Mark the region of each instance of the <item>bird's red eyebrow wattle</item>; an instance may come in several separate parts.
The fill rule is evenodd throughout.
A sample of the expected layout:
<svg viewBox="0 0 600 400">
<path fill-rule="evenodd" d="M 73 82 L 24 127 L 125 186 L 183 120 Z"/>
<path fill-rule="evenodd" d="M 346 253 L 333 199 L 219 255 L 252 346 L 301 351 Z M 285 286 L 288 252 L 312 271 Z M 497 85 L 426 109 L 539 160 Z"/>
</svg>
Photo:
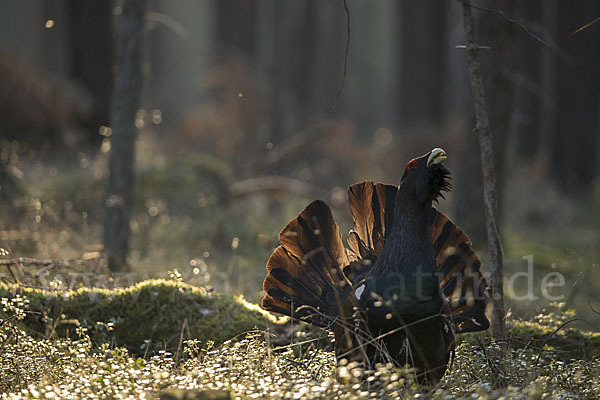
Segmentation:
<svg viewBox="0 0 600 400">
<path fill-rule="evenodd" d="M 417 160 L 413 159 L 407 165 L 407 170 L 409 173 L 411 169 L 414 165 L 415 166 L 419 165 L 419 162 Z"/>
</svg>

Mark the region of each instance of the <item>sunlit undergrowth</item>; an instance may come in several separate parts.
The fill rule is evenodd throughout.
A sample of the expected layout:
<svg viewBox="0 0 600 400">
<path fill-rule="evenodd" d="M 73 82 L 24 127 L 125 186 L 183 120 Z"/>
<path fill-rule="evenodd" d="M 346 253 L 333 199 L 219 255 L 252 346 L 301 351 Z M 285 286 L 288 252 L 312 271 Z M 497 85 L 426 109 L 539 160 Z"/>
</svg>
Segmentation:
<svg viewBox="0 0 600 400">
<path fill-rule="evenodd" d="M 277 243 L 277 234 L 285 223 L 304 207 L 307 200 L 281 190 L 243 193 L 232 191 L 232 185 L 242 178 L 233 178 L 226 162 L 205 154 L 192 154 L 185 156 L 167 157 L 163 154 L 152 154 L 137 163 L 134 203 L 131 212 L 131 249 L 128 258 L 134 280 L 165 277 L 167 271 L 177 267 L 188 281 L 198 285 L 212 285 L 222 292 L 243 294 L 254 302 L 260 298 L 260 285 L 265 274 L 265 262 Z M 0 203 L 0 247 L 9 251 L 5 258 L 28 257 L 40 259 L 86 259 L 85 268 L 87 272 L 101 273 L 106 271 L 103 258 L 93 258 L 102 248 L 104 191 L 107 178 L 107 156 L 103 153 L 98 155 L 83 168 L 48 166 L 44 164 L 29 166 L 22 182 L 23 192 L 9 207 Z M 0 277 L 11 278 L 4 268 L 0 268 Z"/>
<path fill-rule="evenodd" d="M 110 343 L 114 346 L 125 346 L 133 353 L 142 355 L 160 349 L 175 350 L 183 338 L 195 338 L 220 344 L 231 337 L 256 328 L 265 329 L 269 323 L 277 323 L 276 317 L 245 301 L 243 297 L 219 294 L 175 280 L 149 280 L 126 288 L 106 289 L 82 287 L 75 290 L 43 290 L 0 283 L 0 297 L 10 297 L 18 299 L 20 295 L 27 296 L 28 314 L 16 324 L 30 333 L 46 337 L 73 337 L 78 328 L 85 328 L 94 344 Z"/>
<path fill-rule="evenodd" d="M 510 323 L 508 349 L 503 353 L 504 343 L 493 342 L 484 334 L 462 336 L 453 364 L 439 385 L 426 387 L 415 384 L 409 372 L 380 365 L 376 371 L 367 372 L 353 365 L 336 366 L 333 353 L 311 342 L 316 339 L 297 331 L 292 344 L 279 345 L 277 337 L 260 329 L 241 335 L 217 347 L 208 335 L 202 340 L 186 339 L 181 347 L 170 351 L 164 350 L 140 356 L 110 342 L 99 344 L 92 328 L 74 327 L 69 339 L 60 339 L 57 334 L 46 338 L 30 330 L 25 331 L 18 327 L 32 317 L 37 292 L 23 289 L 20 293 L 2 297 L 0 321 L 0 398 L 155 398 L 169 391 L 171 396 L 177 396 L 176 390 L 225 390 L 236 398 L 434 398 L 439 399 L 462 398 L 496 398 L 500 396 L 511 398 L 598 398 L 600 394 L 600 359 L 597 351 L 600 346 L 600 337 L 565 325 L 572 316 L 568 311 L 547 312 L 536 321 Z M 177 282 L 164 282 L 146 283 L 145 287 L 164 286 L 178 289 L 172 295 L 180 300 L 196 289 L 185 287 Z M 137 330 L 142 337 L 153 326 L 150 318 L 146 323 L 138 322 Z M 227 325 L 223 319 L 222 324 L 211 327 L 216 338 Z M 572 343 L 587 345 L 585 353 L 573 351 Z M 136 301 L 152 301 L 140 297 Z"/>
</svg>

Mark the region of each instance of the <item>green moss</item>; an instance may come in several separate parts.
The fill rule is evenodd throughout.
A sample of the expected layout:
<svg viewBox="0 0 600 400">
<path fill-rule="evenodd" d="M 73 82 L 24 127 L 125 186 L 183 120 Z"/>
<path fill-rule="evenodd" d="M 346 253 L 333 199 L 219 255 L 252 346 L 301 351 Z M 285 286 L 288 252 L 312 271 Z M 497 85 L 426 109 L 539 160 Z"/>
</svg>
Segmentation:
<svg viewBox="0 0 600 400">
<path fill-rule="evenodd" d="M 596 356 L 600 355 L 600 333 L 585 331 L 564 325 L 560 330 L 558 326 L 554 327 L 530 321 L 510 321 L 507 325 L 507 336 L 510 347 L 517 348 L 526 348 L 553 350 L 558 357 L 566 359 L 573 358 L 591 359 Z M 461 335 L 458 337 L 459 341 L 475 342 L 487 336 L 487 332 Z"/>
<path fill-rule="evenodd" d="M 209 340 L 219 344 L 239 334 L 256 328 L 265 329 L 268 323 L 278 323 L 276 317 L 247 302 L 243 298 L 208 292 L 204 289 L 180 282 L 165 280 L 148 280 L 127 288 L 120 288 L 112 290 L 95 288 L 81 288 L 75 291 L 51 291 L 0 284 L 0 297 L 11 297 L 18 293 L 28 298 L 30 314 L 22 321 L 22 327 L 27 331 L 48 337 L 54 335 L 61 337 L 73 335 L 77 326 L 85 327 L 95 343 L 109 342 L 119 346 L 125 346 L 132 351 L 143 354 L 151 344 L 150 350 L 161 349 L 177 349 L 182 333 L 184 339 L 197 339 L 205 342 Z"/>
<path fill-rule="evenodd" d="M 536 322 L 526 321 L 514 321 L 508 328 L 509 337 L 520 342 L 540 347 L 552 348 L 566 357 L 573 357 L 589 359 L 600 355 L 600 333 L 586 331 L 566 326 L 566 325 L 559 329 L 543 325 Z"/>
</svg>

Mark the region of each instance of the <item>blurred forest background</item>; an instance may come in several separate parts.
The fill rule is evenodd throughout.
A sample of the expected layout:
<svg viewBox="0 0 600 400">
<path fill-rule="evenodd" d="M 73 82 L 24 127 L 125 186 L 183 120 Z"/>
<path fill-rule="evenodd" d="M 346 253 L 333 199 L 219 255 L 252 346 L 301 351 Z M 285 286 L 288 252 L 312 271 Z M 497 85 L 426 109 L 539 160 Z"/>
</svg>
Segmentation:
<svg viewBox="0 0 600 400">
<path fill-rule="evenodd" d="M 475 134 L 460 3 L 455 1 L 347 1 L 349 18 L 342 0 L 151 0 L 145 15 L 142 100 L 135 121 L 134 205 L 132 213 L 128 281 L 163 275 L 175 269 L 190 283 L 213 286 L 220 291 L 242 293 L 254 302 L 260 298 L 266 260 L 277 243 L 277 232 L 311 200 L 321 197 L 331 205 L 343 233 L 352 228 L 345 192 L 347 186 L 362 179 L 398 183 L 407 161 L 436 147 L 445 148 L 454 177 L 454 189 L 439 206 L 470 234 L 486 269 L 486 243 L 478 142 Z M 493 0 L 475 3 L 495 11 L 475 10 L 479 28 L 483 69 L 499 178 L 501 227 L 507 275 L 527 270 L 527 256 L 533 255 L 535 293 L 540 300 L 507 297 L 507 309 L 524 318 L 547 304 L 539 283 L 548 272 L 564 273 L 566 284 L 551 290 L 598 328 L 600 278 L 600 22 L 576 31 L 600 16 L 600 1 L 505 1 Z M 122 9 L 119 1 L 25 0 L 4 3 L 0 19 L 0 241 L 3 260 L 19 257 L 72 261 L 67 271 L 52 275 L 52 285 L 109 284 L 101 254 L 109 156 L 111 149 L 110 109 L 116 65 L 116 32 Z M 36 272 L 38 280 L 57 263 L 45 266 L 0 266 L 1 279 L 22 278 Z M 525 295 L 526 278 L 517 279 L 518 294 Z M 350 39 L 346 65 L 344 61 L 349 31 Z"/>
</svg>

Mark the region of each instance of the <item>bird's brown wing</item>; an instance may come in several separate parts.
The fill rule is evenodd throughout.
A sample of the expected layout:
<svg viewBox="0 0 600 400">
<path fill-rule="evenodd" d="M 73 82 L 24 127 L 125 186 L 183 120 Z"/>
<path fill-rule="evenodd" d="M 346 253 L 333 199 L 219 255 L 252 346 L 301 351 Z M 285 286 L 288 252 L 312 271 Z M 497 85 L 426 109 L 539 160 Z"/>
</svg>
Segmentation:
<svg viewBox="0 0 600 400">
<path fill-rule="evenodd" d="M 472 244 L 468 236 L 449 218 L 434 207 L 431 209 L 431 233 L 435 251 L 438 270 L 442 278 L 440 284 L 445 296 L 449 299 L 456 333 L 485 330 L 489 327 L 489 322 L 485 314 L 486 309 L 489 299 L 487 284 L 480 270 L 481 263 L 478 257 L 472 249 Z"/>
<path fill-rule="evenodd" d="M 354 253 L 355 253 L 362 259 L 379 257 L 385 245 L 386 238 L 392 227 L 397 186 L 380 183 L 375 184 L 371 181 L 364 181 L 353 185 L 349 187 L 348 192 L 351 211 L 354 222 L 354 228 L 350 233 L 348 240 L 349 245 Z"/>
<path fill-rule="evenodd" d="M 314 201 L 309 205 L 280 232 L 279 237 L 281 244 L 270 257 L 267 264 L 268 273 L 262 286 L 266 294 L 262 301 L 262 307 L 267 310 L 284 314 L 324 327 L 329 327 L 338 315 L 342 302 L 350 289 L 350 283 L 343 273 L 343 268 L 350 264 L 338 226 L 334 220 L 330 208 L 322 201 Z"/>
<path fill-rule="evenodd" d="M 484 330 L 488 328 L 489 322 L 484 314 L 489 300 L 486 281 L 480 271 L 481 262 L 473 250 L 471 241 L 465 233 L 443 213 L 432 207 L 430 216 L 431 236 L 434 245 L 437 265 L 441 278 L 440 285 L 451 306 L 454 325 L 457 333 Z M 348 190 L 351 210 L 354 221 L 354 229 L 350 232 L 348 243 L 357 261 L 352 263 L 346 270 L 346 274 L 353 282 L 365 275 L 369 267 L 381 253 L 387 237 L 392 228 L 396 194 L 398 186 L 366 181 L 351 186 Z M 353 273 L 351 269 L 359 272 Z"/>
</svg>

